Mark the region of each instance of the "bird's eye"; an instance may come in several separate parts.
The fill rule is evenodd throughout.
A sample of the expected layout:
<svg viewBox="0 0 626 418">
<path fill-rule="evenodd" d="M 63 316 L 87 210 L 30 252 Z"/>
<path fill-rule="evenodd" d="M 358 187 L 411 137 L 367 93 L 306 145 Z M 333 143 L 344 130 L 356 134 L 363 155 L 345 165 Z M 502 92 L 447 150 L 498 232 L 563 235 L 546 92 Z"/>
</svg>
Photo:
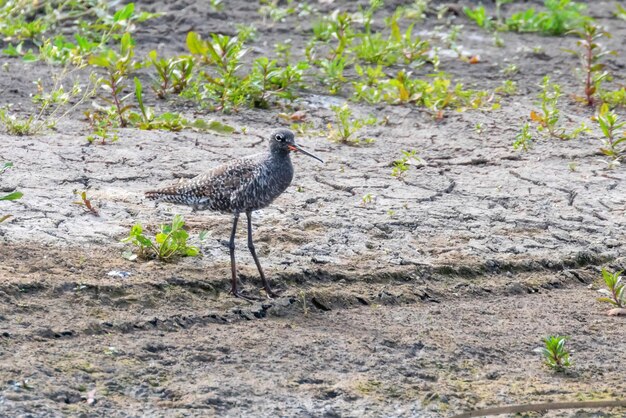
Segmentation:
<svg viewBox="0 0 626 418">
<path fill-rule="evenodd" d="M 276 133 L 275 138 L 277 141 L 282 141 L 280 142 L 284 141 L 284 138 L 282 134 L 277 134 Z"/>
</svg>

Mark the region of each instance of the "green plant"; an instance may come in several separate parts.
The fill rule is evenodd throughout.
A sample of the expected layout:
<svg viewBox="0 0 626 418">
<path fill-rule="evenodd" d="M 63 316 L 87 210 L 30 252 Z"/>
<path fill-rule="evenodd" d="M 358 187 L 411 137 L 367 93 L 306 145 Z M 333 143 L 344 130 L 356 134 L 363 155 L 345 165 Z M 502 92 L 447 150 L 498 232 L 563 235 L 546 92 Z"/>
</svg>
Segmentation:
<svg viewBox="0 0 626 418">
<path fill-rule="evenodd" d="M 91 199 L 88 198 L 86 191 L 80 191 L 74 190 L 74 195 L 78 196 L 79 200 L 72 202 L 72 203 L 81 207 L 87 212 L 95 216 L 99 216 L 99 213 L 96 207 L 92 204 Z"/>
<path fill-rule="evenodd" d="M 340 90 L 346 80 L 343 74 L 346 63 L 346 57 L 338 56 L 331 59 L 323 59 L 318 62 L 318 66 L 321 70 L 320 81 L 324 84 L 328 86 L 331 94 L 337 94 Z"/>
<path fill-rule="evenodd" d="M 373 194 L 369 193 L 368 193 L 364 195 L 361 200 L 361 203 L 363 206 L 368 205 L 374 203 L 376 198 Z"/>
<path fill-rule="evenodd" d="M 494 28 L 494 23 L 492 17 L 487 15 L 486 11 L 484 6 L 480 5 L 471 10 L 469 7 L 464 7 L 463 11 L 468 18 L 476 23 L 479 27 L 484 28 L 490 30 Z"/>
<path fill-rule="evenodd" d="M 248 51 L 244 46 L 243 40 L 237 37 L 230 37 L 226 35 L 216 34 L 211 34 L 211 40 L 203 40 L 196 32 L 189 32 L 187 36 L 187 46 L 190 52 L 200 64 L 204 65 L 204 69 L 199 73 L 204 82 L 196 86 L 199 91 L 198 95 L 201 100 L 210 102 L 214 105 L 216 110 L 225 110 L 238 107 L 247 101 L 248 85 L 246 78 L 241 77 L 236 73 L 242 66 L 241 60 Z"/>
<path fill-rule="evenodd" d="M 209 5 L 212 10 L 216 12 L 221 11 L 224 9 L 224 5 L 223 0 L 209 0 Z"/>
<path fill-rule="evenodd" d="M 541 112 L 531 111 L 530 117 L 532 122 L 536 123 L 538 131 L 543 133 L 552 138 L 563 140 L 568 140 L 576 138 L 583 132 L 587 132 L 590 130 L 583 122 L 579 127 L 568 133 L 565 128 L 560 127 L 559 121 L 560 119 L 560 112 L 557 105 L 559 100 L 562 95 L 560 85 L 555 83 L 551 83 L 549 77 L 545 76 L 541 85 L 542 90 L 539 95 L 541 102 Z"/>
<path fill-rule="evenodd" d="M 614 111 L 610 110 L 608 105 L 604 102 L 594 119 L 599 125 L 604 137 L 602 140 L 603 146 L 600 151 L 614 160 L 620 160 L 626 153 L 626 130 L 620 134 L 616 132 L 626 126 L 626 122 L 620 120 L 619 116 Z"/>
<path fill-rule="evenodd" d="M 70 90 L 66 91 L 63 84 L 75 71 L 80 71 L 83 67 L 75 67 L 71 69 L 67 65 L 61 72 L 52 76 L 53 84 L 50 90 L 46 91 L 44 84 L 41 80 L 36 81 L 37 91 L 32 97 L 33 102 L 39 107 L 38 112 L 27 117 L 20 117 L 10 113 L 9 107 L 0 110 L 0 120 L 4 125 L 7 132 L 12 135 L 22 136 L 39 134 L 46 128 L 54 127 L 58 121 L 64 118 L 94 93 L 93 76 L 88 83 L 82 87 L 78 81 L 74 81 Z"/>
<path fill-rule="evenodd" d="M 565 347 L 565 343 L 568 337 L 556 336 L 550 336 L 543 339 L 545 345 L 542 350 L 542 354 L 544 358 L 544 364 L 556 371 L 563 371 L 572 365 L 569 352 Z"/>
<path fill-rule="evenodd" d="M 175 215 L 171 224 L 162 224 L 160 227 L 160 232 L 155 235 L 154 240 L 144 235 L 142 226 L 138 223 L 132 227 L 128 237 L 124 238 L 121 242 L 130 243 L 138 250 L 136 254 L 130 252 L 124 253 L 127 259 L 133 260 L 139 257 L 145 259 L 155 258 L 163 261 L 167 261 L 180 256 L 196 256 L 200 253 L 198 248 L 187 244 L 189 236 L 187 232 L 184 228 L 184 221 L 183 217 L 179 215 Z"/>
<path fill-rule="evenodd" d="M 520 149 L 524 151 L 529 150 L 532 145 L 533 137 L 530 131 L 530 123 L 525 123 L 522 127 L 521 132 L 516 135 L 515 140 L 513 144 L 513 148 L 517 150 Z"/>
<path fill-rule="evenodd" d="M 0 196 L 0 201 L 12 201 L 17 200 L 23 197 L 23 193 L 19 191 L 13 191 L 13 192 Z M 0 174 L 4 173 L 4 172 L 13 167 L 13 162 L 5 162 L 0 168 Z M 6 220 L 13 215 L 0 215 L 0 224 Z"/>
<path fill-rule="evenodd" d="M 564 34 L 574 29 L 580 28 L 584 23 L 593 20 L 582 13 L 586 10 L 586 4 L 567 0 L 544 0 L 545 11 L 540 11 L 530 8 L 513 14 L 507 19 L 503 19 L 501 12 L 501 6 L 513 0 L 496 0 L 496 18 L 487 14 L 486 9 L 482 6 L 478 6 L 473 9 L 465 7 L 464 12 L 469 19 L 475 22 L 478 26 L 490 31 L 501 30 L 521 32 L 539 32 L 543 34 L 556 36 Z"/>
<path fill-rule="evenodd" d="M 360 138 L 356 137 L 356 133 L 364 126 L 372 125 L 376 123 L 376 118 L 370 117 L 365 119 L 352 117 L 352 112 L 347 103 L 342 106 L 331 106 L 331 108 L 335 114 L 336 125 L 329 124 L 328 129 L 328 137 L 332 140 L 342 143 L 355 145 L 360 144 L 361 140 Z M 366 144 L 373 141 L 372 139 L 365 139 Z"/>
<path fill-rule="evenodd" d="M 124 91 L 127 87 L 126 80 L 130 72 L 136 65 L 133 60 L 134 54 L 134 45 L 130 33 L 126 32 L 122 37 L 120 43 L 120 53 L 110 49 L 98 55 L 94 55 L 89 58 L 88 63 L 105 69 L 105 76 L 99 80 L 101 84 L 101 88 L 106 92 L 106 96 L 101 98 L 107 102 L 114 108 L 120 127 L 126 127 L 128 123 L 126 115 L 133 105 L 127 103 L 127 99 L 132 96 L 132 92 L 124 95 Z"/>
<path fill-rule="evenodd" d="M 613 91 L 601 89 L 599 93 L 600 100 L 604 103 L 608 104 L 611 108 L 620 107 L 626 107 L 626 87 L 623 86 Z"/>
<path fill-rule="evenodd" d="M 270 60 L 264 56 L 254 61 L 252 70 L 248 77 L 249 99 L 254 106 L 264 108 L 268 107 L 270 98 L 274 96 L 280 98 L 292 100 L 296 98 L 295 89 L 301 82 L 304 72 L 308 67 L 307 62 L 300 62 L 295 65 L 287 65 L 280 68 L 275 60 Z"/>
<path fill-rule="evenodd" d="M 626 8 L 625 8 L 618 3 L 617 5 L 616 3 L 616 9 L 617 9 L 614 13 L 614 15 L 620 19 L 625 20 L 626 20 Z"/>
<path fill-rule="evenodd" d="M 259 8 L 259 12 L 263 17 L 264 19 L 269 17 L 274 22 L 284 21 L 285 18 L 291 15 L 296 15 L 300 17 L 305 17 L 311 14 L 313 10 L 311 6 L 306 2 L 294 2 L 294 0 L 286 0 L 286 7 L 278 7 L 279 0 L 260 0 L 261 7 Z"/>
<path fill-rule="evenodd" d="M 421 162 L 421 160 L 416 154 L 416 150 L 402 150 L 402 156 L 398 159 L 393 162 L 392 174 L 391 175 L 399 179 L 403 179 L 411 164 L 411 161 L 417 162 Z"/>
<path fill-rule="evenodd" d="M 100 140 L 100 144 L 105 145 L 107 141 L 114 142 L 119 139 L 118 132 L 114 122 L 115 118 L 115 114 L 111 112 L 113 109 L 108 109 L 103 111 L 95 110 L 96 111 L 90 110 L 84 112 L 86 118 L 90 126 L 91 133 L 87 136 L 87 140 L 92 143 Z"/>
<path fill-rule="evenodd" d="M 585 4 L 576 2 L 569 0 L 544 0 L 544 6 L 547 11 L 537 11 L 533 8 L 514 14 L 506 21 L 506 26 L 507 30 L 522 32 L 539 32 L 548 35 L 562 35 L 574 29 L 580 28 L 584 23 L 590 21 L 591 18 L 582 14 L 585 10 L 587 6 Z"/>
<path fill-rule="evenodd" d="M 622 308 L 626 307 L 626 299 L 625 286 L 622 282 L 622 276 L 623 271 L 619 271 L 612 273 L 603 268 L 602 271 L 602 277 L 608 289 L 601 289 L 600 292 L 605 294 L 608 296 L 597 299 L 600 301 L 609 303 L 617 308 Z"/>
<path fill-rule="evenodd" d="M 186 88 L 191 78 L 194 65 L 193 57 L 185 56 L 174 57 L 167 59 L 158 57 L 156 50 L 149 52 L 148 57 L 151 65 L 155 68 L 157 75 L 154 79 L 152 87 L 158 98 L 163 99 L 170 93 L 179 94 Z"/>
<path fill-rule="evenodd" d="M 585 22 L 581 30 L 571 32 L 582 38 L 576 44 L 582 48 L 578 51 L 568 50 L 567 51 L 579 57 L 582 66 L 581 71 L 583 75 L 585 85 L 584 92 L 584 101 L 589 106 L 593 106 L 595 102 L 595 95 L 598 91 L 601 83 L 610 77 L 608 72 L 604 70 L 604 64 L 600 62 L 603 57 L 609 54 L 615 55 L 616 51 L 610 51 L 603 48 L 597 41 L 599 39 L 603 37 L 610 37 L 611 35 L 601 28 L 588 22 Z"/>
</svg>

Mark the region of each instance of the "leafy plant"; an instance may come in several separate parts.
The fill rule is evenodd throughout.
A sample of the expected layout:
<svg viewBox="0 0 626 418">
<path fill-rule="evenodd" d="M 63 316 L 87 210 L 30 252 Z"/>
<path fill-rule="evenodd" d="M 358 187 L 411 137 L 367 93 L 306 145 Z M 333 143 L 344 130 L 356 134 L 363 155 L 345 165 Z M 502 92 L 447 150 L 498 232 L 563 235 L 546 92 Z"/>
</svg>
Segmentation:
<svg viewBox="0 0 626 418">
<path fill-rule="evenodd" d="M 602 271 L 602 277 L 608 289 L 601 289 L 600 292 L 605 294 L 608 296 L 597 299 L 600 301 L 609 303 L 617 308 L 622 308 L 626 307 L 626 299 L 625 286 L 622 282 L 622 276 L 623 271 L 619 271 L 612 273 L 603 268 Z"/>
<path fill-rule="evenodd" d="M 614 13 L 614 15 L 620 19 L 625 20 L 626 20 L 626 8 L 625 8 L 618 3 L 616 5 L 617 10 Z"/>
<path fill-rule="evenodd" d="M 544 363 L 553 370 L 561 372 L 572 365 L 569 352 L 565 347 L 565 343 L 568 337 L 556 336 L 550 336 L 543 339 L 545 345 L 542 350 L 542 354 L 544 358 Z"/>
<path fill-rule="evenodd" d="M 603 37 L 610 37 L 611 35 L 599 27 L 586 21 L 582 30 L 572 32 L 581 38 L 576 44 L 582 48 L 578 51 L 568 50 L 567 51 L 579 57 L 585 85 L 584 94 L 584 100 L 588 106 L 593 106 L 595 102 L 595 95 L 598 90 L 602 82 L 610 77 L 608 72 L 604 70 L 604 64 L 600 62 L 603 57 L 609 54 L 615 55 L 616 51 L 610 51 L 603 48 L 597 41 Z"/>
<path fill-rule="evenodd" d="M 248 91 L 247 81 L 236 73 L 242 66 L 241 60 L 248 51 L 241 38 L 218 34 L 211 34 L 211 40 L 203 40 L 196 32 L 189 32 L 187 36 L 187 47 L 196 60 L 206 68 L 199 73 L 204 82 L 196 86 L 199 90 L 198 96 L 203 100 L 215 103 L 216 110 L 225 110 L 237 107 L 245 102 Z"/>
<path fill-rule="evenodd" d="M 347 144 L 359 145 L 362 140 L 355 136 L 360 129 L 365 126 L 376 124 L 376 118 L 372 117 L 364 119 L 351 117 L 353 113 L 347 103 L 342 106 L 331 106 L 331 108 L 335 114 L 336 127 L 329 123 L 328 130 L 328 136 L 331 140 Z M 369 143 L 374 140 L 366 139 L 365 142 Z"/>
<path fill-rule="evenodd" d="M 323 59 L 318 62 L 318 66 L 321 71 L 320 80 L 323 84 L 328 86 L 331 94 L 337 94 L 340 90 L 346 80 L 343 74 L 347 61 L 345 57 L 341 56 L 337 56 L 331 59 Z"/>
<path fill-rule="evenodd" d="M 542 90 L 539 95 L 541 102 L 541 108 L 540 112 L 532 111 L 530 115 L 531 121 L 535 123 L 538 131 L 543 133 L 552 138 L 563 140 L 569 140 L 578 137 L 581 133 L 589 130 L 587 126 L 583 123 L 573 131 L 568 133 L 565 128 L 562 128 L 559 123 L 560 117 L 560 112 L 557 105 L 559 100 L 562 95 L 560 85 L 555 83 L 551 83 L 549 77 L 545 76 L 541 85 Z"/>
<path fill-rule="evenodd" d="M 101 98 L 113 106 L 120 127 L 126 127 L 128 123 L 126 115 L 133 105 L 127 103 L 127 99 L 132 96 L 132 92 L 124 95 L 124 91 L 127 87 L 126 80 L 130 72 L 135 66 L 133 59 L 134 55 L 134 46 L 130 33 L 126 32 L 122 37 L 120 43 L 120 49 L 119 53 L 110 49 L 98 55 L 94 55 L 89 58 L 88 62 L 92 65 L 104 68 L 105 72 L 105 76 L 100 79 L 101 87 L 107 95 Z"/>
<path fill-rule="evenodd" d="M 87 136 L 87 140 L 91 143 L 98 141 L 104 146 L 108 140 L 110 142 L 115 142 L 119 139 L 118 132 L 114 122 L 115 114 L 111 113 L 111 109 L 105 110 L 89 110 L 84 112 L 86 118 L 89 124 L 92 133 Z"/>
<path fill-rule="evenodd" d="M 160 232 L 155 235 L 154 239 L 148 238 L 144 233 L 141 225 L 137 224 L 132 227 L 128 237 L 124 238 L 121 242 L 131 243 L 137 250 L 136 254 L 130 252 L 124 254 L 127 259 L 133 260 L 139 257 L 145 259 L 155 258 L 165 262 L 180 256 L 196 256 L 200 253 L 198 248 L 187 244 L 189 235 L 184 228 L 184 221 L 183 217 L 179 215 L 175 215 L 171 224 L 162 224 L 160 227 Z"/>
<path fill-rule="evenodd" d="M 186 56 L 173 57 L 168 59 L 159 58 L 155 49 L 148 54 L 149 62 L 155 69 L 157 73 L 152 88 L 156 94 L 160 99 L 164 99 L 169 93 L 179 94 L 186 88 L 192 76 L 194 64 L 192 57 Z"/>
<path fill-rule="evenodd" d="M 594 119 L 599 125 L 604 137 L 602 140 L 603 146 L 600 151 L 614 160 L 620 160 L 626 153 L 626 130 L 620 134 L 616 131 L 626 126 L 626 122 L 620 120 L 619 116 L 614 111 L 610 110 L 608 105 L 604 102 Z"/>
<path fill-rule="evenodd" d="M 484 6 L 480 5 L 472 9 L 468 7 L 464 7 L 463 11 L 469 19 L 474 21 L 479 27 L 484 28 L 490 30 L 494 28 L 494 22 L 492 17 L 488 16 Z"/>
<path fill-rule="evenodd" d="M 506 26 L 507 30 L 522 32 L 539 32 L 548 35 L 553 35 L 558 36 L 580 27 L 586 22 L 590 22 L 591 18 L 582 14 L 587 7 L 584 3 L 580 3 L 569 0 L 544 0 L 544 5 L 547 11 L 537 11 L 533 8 L 514 14 L 506 21 Z"/>
<path fill-rule="evenodd" d="M 622 86 L 616 90 L 606 90 L 602 89 L 598 91 L 601 102 L 608 104 L 611 108 L 620 107 L 626 107 L 626 87 Z"/>
<path fill-rule="evenodd" d="M 520 149 L 524 151 L 529 150 L 532 145 L 533 137 L 530 131 L 530 123 L 525 123 L 522 127 L 521 132 L 516 135 L 515 140 L 513 144 L 513 148 L 517 150 Z"/>
<path fill-rule="evenodd" d="M 12 201 L 17 200 L 23 197 L 23 193 L 19 191 L 13 191 L 13 192 L 0 196 L 0 201 Z M 4 173 L 7 170 L 13 167 L 13 162 L 5 162 L 0 168 L 0 174 Z M 12 216 L 10 215 L 0 215 L 0 224 Z"/>
<path fill-rule="evenodd" d="M 100 216 L 98 211 L 91 201 L 87 196 L 87 191 L 80 191 L 74 190 L 74 195 L 78 196 L 80 200 L 74 201 L 73 204 L 77 205 L 83 208 L 86 212 L 90 213 L 95 216 Z"/>
<path fill-rule="evenodd" d="M 398 159 L 393 162 L 392 175 L 393 176 L 399 179 L 403 179 L 405 174 L 408 170 L 411 164 L 411 161 L 420 162 L 421 160 L 416 154 L 416 150 L 402 150 L 402 156 Z"/>
<path fill-rule="evenodd" d="M 538 32 L 543 34 L 556 36 L 564 34 L 574 29 L 580 28 L 586 22 L 591 22 L 591 18 L 583 14 L 586 8 L 586 4 L 567 0 L 544 0 L 544 11 L 540 11 L 530 8 L 513 14 L 507 19 L 503 19 L 501 12 L 501 6 L 511 2 L 511 0 L 496 0 L 496 17 L 488 15 L 486 9 L 482 6 L 478 6 L 473 9 L 465 7 L 464 12 L 469 19 L 474 21 L 478 26 L 491 31 L 500 30 L 520 32 Z"/>
<path fill-rule="evenodd" d="M 12 135 L 23 136 L 40 134 L 46 128 L 54 127 L 58 121 L 64 118 L 94 93 L 93 79 L 91 76 L 89 83 L 83 86 L 78 81 L 74 81 L 71 89 L 66 91 L 63 85 L 74 71 L 78 71 L 83 67 L 75 67 L 71 69 L 65 67 L 61 72 L 52 76 L 53 85 L 49 92 L 45 90 L 44 83 L 40 80 L 36 81 L 37 91 L 32 97 L 33 102 L 40 108 L 37 112 L 24 118 L 11 113 L 9 107 L 0 110 L 0 120 L 8 133 Z"/>
</svg>

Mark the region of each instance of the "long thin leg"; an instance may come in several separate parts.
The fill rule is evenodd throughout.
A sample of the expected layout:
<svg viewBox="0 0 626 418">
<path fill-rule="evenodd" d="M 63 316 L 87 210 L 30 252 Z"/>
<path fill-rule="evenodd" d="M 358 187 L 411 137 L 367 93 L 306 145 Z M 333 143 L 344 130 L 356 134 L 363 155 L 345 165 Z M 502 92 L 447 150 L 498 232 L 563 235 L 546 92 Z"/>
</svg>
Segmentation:
<svg viewBox="0 0 626 418">
<path fill-rule="evenodd" d="M 239 296 L 237 288 L 237 278 L 235 256 L 235 238 L 238 221 L 239 217 L 239 213 L 237 211 L 234 215 L 233 225 L 229 243 L 231 266 L 232 281 L 231 284 L 231 293 L 235 296 Z"/>
<path fill-rule="evenodd" d="M 258 270 L 265 290 L 268 296 L 276 298 L 277 294 L 273 292 L 269 285 L 257 256 L 254 245 L 253 241 L 252 230 L 252 225 L 251 212 L 246 212 L 247 220 L 248 247 L 254 260 Z"/>
</svg>

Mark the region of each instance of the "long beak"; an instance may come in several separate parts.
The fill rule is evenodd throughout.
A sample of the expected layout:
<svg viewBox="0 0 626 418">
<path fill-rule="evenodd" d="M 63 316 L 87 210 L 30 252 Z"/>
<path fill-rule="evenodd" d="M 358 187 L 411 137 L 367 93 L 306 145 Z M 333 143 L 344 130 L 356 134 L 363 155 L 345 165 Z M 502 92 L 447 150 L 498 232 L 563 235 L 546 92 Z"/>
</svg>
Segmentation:
<svg viewBox="0 0 626 418">
<path fill-rule="evenodd" d="M 325 162 L 320 158 L 305 150 L 303 148 L 296 144 L 291 144 L 287 146 L 291 151 L 295 151 L 300 152 L 317 160 L 323 163 Z"/>
</svg>

